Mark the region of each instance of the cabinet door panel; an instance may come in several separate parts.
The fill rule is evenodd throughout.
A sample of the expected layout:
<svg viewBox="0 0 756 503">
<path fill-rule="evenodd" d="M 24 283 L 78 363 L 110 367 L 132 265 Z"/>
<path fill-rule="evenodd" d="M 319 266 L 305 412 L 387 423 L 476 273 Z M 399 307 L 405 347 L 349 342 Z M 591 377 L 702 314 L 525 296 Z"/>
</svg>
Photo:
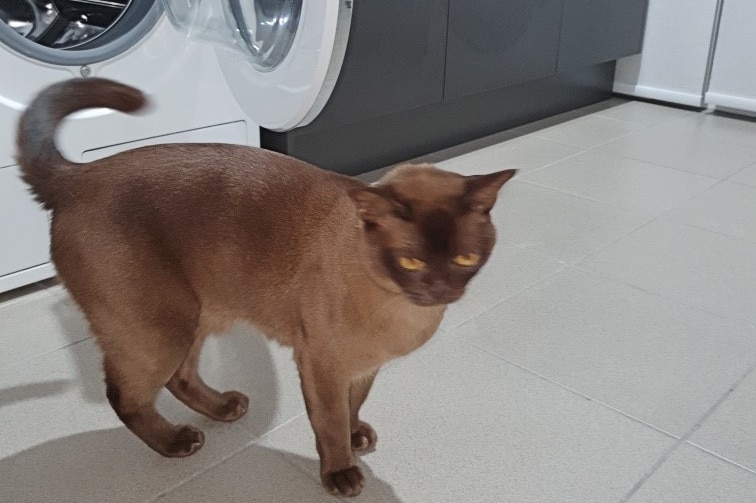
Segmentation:
<svg viewBox="0 0 756 503">
<path fill-rule="evenodd" d="M 648 0 L 564 0 L 564 10 L 561 34 L 558 70 L 563 71 L 617 59 L 640 52 Z"/>
<path fill-rule="evenodd" d="M 321 114 L 308 126 L 310 130 L 329 128 L 403 111 L 442 101 L 446 28 L 448 0 L 376 0 L 372 1 L 355 1 L 351 27 L 344 62 L 332 95 Z"/>
<path fill-rule="evenodd" d="M 49 262 L 49 230 L 47 214 L 33 199 L 26 186 L 19 177 L 19 169 L 15 166 L 0 169 L 0 244 L 0 276 L 8 274 Z"/>
<path fill-rule="evenodd" d="M 521 82 L 555 74 L 556 67 L 562 4 L 562 0 L 450 0 L 446 65 L 445 100 L 489 90 L 502 88 Z"/>
</svg>

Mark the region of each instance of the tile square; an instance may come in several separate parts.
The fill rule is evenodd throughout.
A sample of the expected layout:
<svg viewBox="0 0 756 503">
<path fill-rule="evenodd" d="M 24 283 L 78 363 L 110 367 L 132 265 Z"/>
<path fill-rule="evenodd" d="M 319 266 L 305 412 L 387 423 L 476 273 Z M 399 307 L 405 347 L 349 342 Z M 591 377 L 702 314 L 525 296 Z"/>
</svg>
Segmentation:
<svg viewBox="0 0 756 503">
<path fill-rule="evenodd" d="M 677 132 L 693 136 L 702 140 L 730 142 L 752 147 L 756 146 L 756 119 L 744 117 L 737 118 L 716 113 L 708 112 L 701 112 L 686 115 L 675 121 L 667 122 L 660 128 L 672 132 Z"/>
<path fill-rule="evenodd" d="M 664 217 L 675 221 L 734 237 L 756 242 L 756 187 L 728 182 L 722 182 L 683 204 Z"/>
<path fill-rule="evenodd" d="M 376 428 L 379 438 L 376 451 L 362 457 L 362 462 L 381 480 L 392 487 L 398 499 L 405 503 L 436 501 L 516 501 L 545 503 L 570 501 L 593 502 L 618 501 L 672 443 L 672 439 L 600 405 L 587 400 L 459 341 L 443 339 L 405 358 L 380 375 L 361 415 Z M 302 416 L 264 438 L 263 445 L 290 453 L 292 461 L 316 477 L 318 465 L 311 460 L 300 466 L 301 461 L 317 459 L 312 431 L 306 418 Z M 376 499 L 372 491 L 383 491 L 382 486 L 369 479 L 364 493 L 369 500 Z"/>
<path fill-rule="evenodd" d="M 756 492 L 756 474 L 740 469 L 690 446 L 682 446 L 652 475 L 628 501 L 628 503 L 709 503 L 717 502 L 738 503 L 753 503 Z"/>
<path fill-rule="evenodd" d="M 91 339 L 68 348 L 50 353 L 0 373 L 0 470 L 3 482 L 0 486 L 0 501 L 46 502 L 99 503 L 105 501 L 140 502 L 200 472 L 249 443 L 252 439 L 248 432 L 236 425 L 214 422 L 193 413 L 190 423 L 202 428 L 206 436 L 205 446 L 193 456 L 183 459 L 167 459 L 153 452 L 123 426 L 106 401 L 99 352 Z M 190 416 L 184 405 L 173 400 L 162 405 L 161 410 L 168 418 L 179 421 Z"/>
<path fill-rule="evenodd" d="M 720 318 L 584 271 L 570 269 L 560 273 L 497 306 L 455 331 L 459 338 L 534 372 L 544 376 L 678 437 L 685 435 L 708 410 L 756 360 L 756 328 Z"/>
<path fill-rule="evenodd" d="M 645 126 L 652 126 L 664 122 L 696 114 L 697 113 L 668 106 L 663 106 L 640 101 L 631 101 L 593 114 L 602 117 L 629 122 Z"/>
<path fill-rule="evenodd" d="M 465 175 L 481 174 L 506 169 L 514 168 L 524 171 L 540 168 L 578 153 L 583 150 L 582 148 L 536 137 L 532 134 L 513 139 L 438 163 L 439 168 L 445 169 Z"/>
<path fill-rule="evenodd" d="M 664 123 L 628 135 L 600 146 L 599 149 L 609 153 L 719 179 L 724 179 L 756 161 L 756 145 L 747 145 L 703 135 L 688 134 L 683 130 L 671 127 L 669 123 Z"/>
<path fill-rule="evenodd" d="M 723 316 L 756 322 L 756 311 L 753 307 L 756 303 L 756 244 L 666 220 L 657 220 L 592 255 L 578 265 L 667 298 L 675 299 Z"/>
<path fill-rule="evenodd" d="M 651 215 L 630 211 L 547 188 L 525 183 L 516 179 L 505 186 L 492 213 L 494 220 L 497 225 L 499 243 L 526 248 L 570 264 L 640 227 L 651 219 Z"/>
<path fill-rule="evenodd" d="M 717 183 L 716 179 L 710 178 L 597 151 L 588 151 L 534 172 L 524 174 L 521 179 L 527 182 L 592 199 L 623 208 L 653 214 L 661 214 Z"/>
<path fill-rule="evenodd" d="M 313 472 L 318 472 L 318 462 L 314 459 L 306 458 L 260 445 L 253 444 L 236 455 L 161 497 L 156 501 L 182 503 L 192 502 L 213 503 L 243 502 L 248 503 L 282 503 L 286 502 L 331 503 L 338 500 L 326 492 Z M 377 478 L 368 470 L 363 467 L 368 486 L 361 496 L 354 501 L 381 503 L 402 503 L 388 483 Z M 308 466 L 310 471 L 303 471 L 297 466 Z"/>
<path fill-rule="evenodd" d="M 501 245 L 497 245 L 485 266 L 471 282 L 465 295 L 457 302 L 449 306 L 441 325 L 442 330 L 447 331 L 482 313 L 492 306 L 537 282 L 555 273 L 563 267 L 556 259 L 549 258 L 524 249 Z"/>
<path fill-rule="evenodd" d="M 744 168 L 728 179 L 728 181 L 738 183 L 750 185 L 756 187 L 756 164 Z"/>
<path fill-rule="evenodd" d="M 644 125 L 593 114 L 547 128 L 535 133 L 538 137 L 570 145 L 586 148 L 593 147 L 621 137 L 644 128 Z"/>
<path fill-rule="evenodd" d="M 87 323 L 71 299 L 61 294 L 59 286 L 52 289 L 43 290 L 0 304 L 0 346 L 0 369 L 16 365 L 35 357 L 88 338 L 90 335 Z"/>
<path fill-rule="evenodd" d="M 756 418 L 756 371 L 754 371 L 725 399 L 715 411 L 691 437 L 690 442 L 756 472 L 756 435 L 754 435 L 754 418 Z"/>
</svg>

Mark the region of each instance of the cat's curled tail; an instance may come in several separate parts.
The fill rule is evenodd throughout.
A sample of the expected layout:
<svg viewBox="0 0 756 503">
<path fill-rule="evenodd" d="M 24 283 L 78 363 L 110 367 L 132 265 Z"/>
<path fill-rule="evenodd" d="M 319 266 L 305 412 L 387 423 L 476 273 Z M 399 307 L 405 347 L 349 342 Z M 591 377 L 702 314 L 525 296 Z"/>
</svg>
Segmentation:
<svg viewBox="0 0 756 503">
<path fill-rule="evenodd" d="M 17 133 L 17 159 L 21 167 L 23 180 L 30 185 L 35 197 L 45 208 L 50 209 L 55 205 L 56 190 L 55 185 L 56 172 L 74 164 L 64 158 L 55 144 L 55 134 L 60 122 L 71 113 L 88 108 L 109 108 L 124 112 L 134 112 L 146 105 L 146 99 L 141 91 L 126 85 L 102 78 L 77 78 L 67 80 L 48 87 L 35 97 L 23 114 L 20 120 Z"/>
</svg>

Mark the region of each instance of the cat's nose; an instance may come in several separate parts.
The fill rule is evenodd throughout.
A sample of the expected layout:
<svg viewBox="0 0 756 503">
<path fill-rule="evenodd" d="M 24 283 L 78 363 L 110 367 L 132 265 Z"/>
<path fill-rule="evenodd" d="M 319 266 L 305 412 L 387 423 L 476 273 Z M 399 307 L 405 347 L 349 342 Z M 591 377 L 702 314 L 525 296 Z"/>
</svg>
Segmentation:
<svg viewBox="0 0 756 503">
<path fill-rule="evenodd" d="M 439 297 L 445 295 L 448 291 L 448 287 L 444 281 L 436 279 L 432 281 L 428 287 L 428 292 L 435 297 Z"/>
</svg>

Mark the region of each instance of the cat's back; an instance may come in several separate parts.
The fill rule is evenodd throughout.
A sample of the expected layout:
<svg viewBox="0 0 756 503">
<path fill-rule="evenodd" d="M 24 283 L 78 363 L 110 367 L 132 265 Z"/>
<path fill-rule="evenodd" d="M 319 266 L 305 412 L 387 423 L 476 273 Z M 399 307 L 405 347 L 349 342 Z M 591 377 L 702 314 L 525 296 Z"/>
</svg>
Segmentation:
<svg viewBox="0 0 756 503">
<path fill-rule="evenodd" d="M 130 193 L 145 198 L 152 197 L 152 193 L 161 193 L 163 203 L 171 202 L 172 196 L 178 198 L 191 196 L 196 197 L 206 192 L 218 192 L 232 188 L 259 195 L 284 187 L 294 188 L 311 183 L 327 183 L 339 177 L 303 161 L 271 151 L 242 145 L 189 143 L 153 145 L 127 151 L 89 163 L 70 166 L 59 180 L 60 188 L 77 196 L 68 199 L 73 204 L 92 204 L 92 196 L 99 195 L 106 200 L 112 200 L 114 195 Z"/>
<path fill-rule="evenodd" d="M 61 195 L 57 213 L 83 213 L 110 216 L 109 221 L 119 226 L 144 228 L 161 222 L 164 231 L 176 227 L 200 227 L 220 218 L 226 225 L 240 218 L 264 224 L 263 217 L 268 215 L 279 222 L 306 217 L 307 213 L 325 211 L 323 205 L 344 195 L 349 187 L 359 182 L 279 153 L 253 147 L 225 144 L 164 144 L 144 147 L 124 152 L 91 163 L 69 166 L 59 179 L 57 188 Z"/>
</svg>

